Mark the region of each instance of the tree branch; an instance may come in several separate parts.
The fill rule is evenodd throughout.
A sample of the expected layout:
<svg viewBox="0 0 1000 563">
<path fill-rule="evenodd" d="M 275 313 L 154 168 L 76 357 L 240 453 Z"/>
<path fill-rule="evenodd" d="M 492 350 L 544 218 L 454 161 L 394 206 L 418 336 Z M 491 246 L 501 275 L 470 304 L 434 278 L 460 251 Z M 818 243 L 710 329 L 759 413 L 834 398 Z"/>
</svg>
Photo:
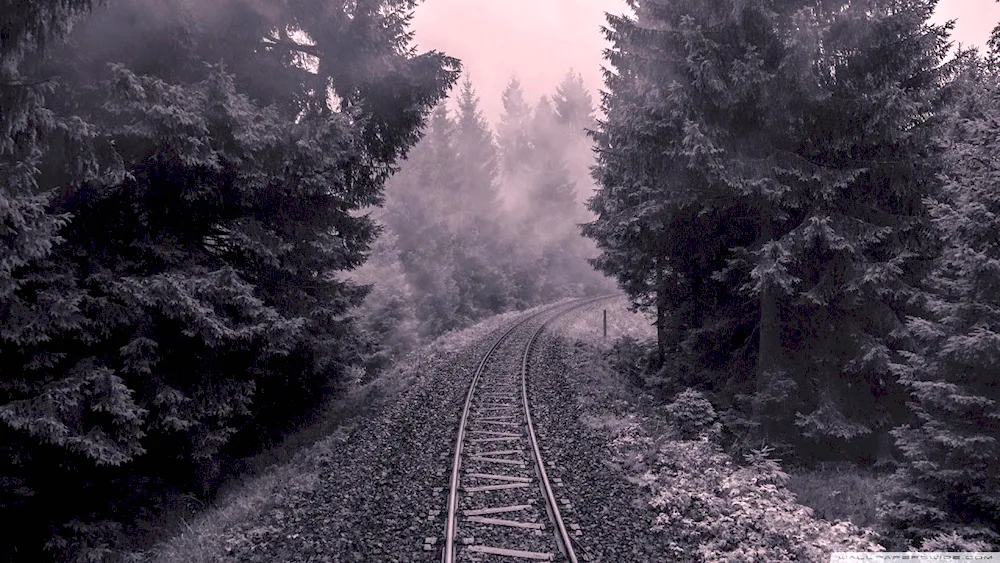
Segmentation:
<svg viewBox="0 0 1000 563">
<path fill-rule="evenodd" d="M 297 43 L 291 40 L 280 40 L 268 37 L 263 41 L 263 45 L 270 47 L 283 47 L 319 58 L 321 58 L 321 54 L 314 46 Z"/>
<path fill-rule="evenodd" d="M 36 86 L 52 82 L 58 77 L 56 76 L 50 76 L 50 77 L 29 81 L 0 81 L 0 86 L 9 87 L 27 87 Z"/>
</svg>

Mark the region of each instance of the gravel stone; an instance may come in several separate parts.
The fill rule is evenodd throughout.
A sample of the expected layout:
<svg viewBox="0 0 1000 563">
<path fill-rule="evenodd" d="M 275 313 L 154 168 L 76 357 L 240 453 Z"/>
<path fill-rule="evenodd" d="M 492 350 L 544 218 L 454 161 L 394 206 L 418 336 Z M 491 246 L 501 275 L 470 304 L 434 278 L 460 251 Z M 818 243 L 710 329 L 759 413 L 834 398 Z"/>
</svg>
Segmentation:
<svg viewBox="0 0 1000 563">
<path fill-rule="evenodd" d="M 364 418 L 346 438 L 339 438 L 331 452 L 312 460 L 322 478 L 316 488 L 275 500 L 274 506 L 226 533 L 246 539 L 234 542 L 216 561 L 244 563 L 352 561 L 426 563 L 440 562 L 447 506 L 447 494 L 458 421 L 474 369 L 501 331 L 532 312 L 488 320 L 497 328 L 464 345 L 442 345 L 418 359 L 411 359 L 414 382 L 391 401 Z M 545 332 L 532 351 L 529 398 L 549 477 L 559 485 L 559 506 L 573 532 L 575 550 L 583 561 L 618 563 L 663 562 L 656 553 L 668 553 L 663 536 L 650 534 L 651 513 L 633 505 L 638 489 L 604 463 L 608 452 L 604 437 L 581 423 L 574 397 L 574 384 L 566 359 L 575 350 L 562 339 Z M 535 469 L 464 460 L 462 472 L 529 476 L 534 480 L 529 488 L 461 494 L 459 509 L 520 504 L 532 506 L 511 519 L 544 523 L 545 531 L 479 524 L 458 519 L 460 561 L 505 561 L 497 556 L 467 552 L 473 544 L 513 547 L 558 553 L 544 503 L 540 503 Z M 495 362 L 497 369 L 518 374 L 525 338 L 538 324 L 530 322 L 527 330 L 515 332 L 512 342 L 501 350 Z M 508 449 L 505 442 L 483 442 L 481 451 Z M 490 494 L 485 504 L 475 496 Z M 467 442 L 466 452 L 477 450 Z M 527 448 L 521 458 L 531 459 Z M 514 420 L 523 422 L 520 411 Z"/>
<path fill-rule="evenodd" d="M 649 531 L 653 523 L 653 513 L 634 503 L 639 497 L 639 490 L 621 474 L 604 464 L 609 452 L 606 437 L 581 423 L 572 370 L 566 359 L 577 349 L 564 338 L 546 331 L 533 350 L 529 384 L 529 398 L 535 427 L 544 433 L 547 447 L 546 459 L 550 480 L 561 480 L 560 497 L 560 512 L 572 514 L 573 546 L 578 558 L 585 561 L 613 563 L 664 563 L 663 554 L 670 552 L 667 546 L 669 538 Z"/>
</svg>

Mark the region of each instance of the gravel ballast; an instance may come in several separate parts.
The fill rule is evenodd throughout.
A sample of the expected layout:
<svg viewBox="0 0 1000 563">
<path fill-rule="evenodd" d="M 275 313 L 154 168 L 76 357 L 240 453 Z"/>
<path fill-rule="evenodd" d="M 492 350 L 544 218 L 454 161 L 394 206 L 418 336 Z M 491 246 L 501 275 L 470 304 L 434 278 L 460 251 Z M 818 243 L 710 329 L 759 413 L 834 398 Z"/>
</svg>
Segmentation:
<svg viewBox="0 0 1000 563">
<path fill-rule="evenodd" d="M 538 310 L 496 316 L 460 333 L 446 335 L 393 370 L 388 376 L 409 380 L 403 389 L 360 417 L 350 432 L 339 431 L 304 452 L 295 462 L 303 467 L 292 474 L 301 475 L 306 486 L 295 487 L 248 518 L 222 531 L 195 555 L 142 558 L 160 563 L 225 561 L 240 562 L 440 562 L 454 444 L 460 413 L 474 372 L 484 354 L 504 330 Z M 607 437 L 581 423 L 574 395 L 574 379 L 568 357 L 577 349 L 547 331 L 534 347 L 529 386 L 532 414 L 550 479 L 554 482 L 560 509 L 581 561 L 634 562 L 659 561 L 657 539 L 648 536 L 650 514 L 632 505 L 638 489 L 603 463 L 608 459 Z M 468 552 L 473 543 L 553 552 L 552 530 L 533 479 L 530 496 L 536 503 L 517 520 L 544 522 L 545 530 L 538 532 L 459 522 L 457 544 L 460 561 L 504 561 L 508 559 Z M 494 367 L 517 374 L 525 340 L 538 322 L 530 322 L 529 329 L 516 331 L 509 345 L 500 347 Z M 525 497 L 499 491 L 485 505 L 525 503 Z M 470 495 L 464 494 L 459 508 L 481 508 Z M 487 472 L 487 468 L 465 463 L 462 470 Z M 567 314 L 570 322 L 580 311 Z"/>
<path fill-rule="evenodd" d="M 220 547 L 211 553 L 197 552 L 197 561 L 278 562 L 337 562 L 346 561 L 401 562 L 440 561 L 454 442 L 461 411 L 473 373 L 485 353 L 503 331 L 538 309 L 493 317 L 459 333 L 447 335 L 407 359 L 387 376 L 411 379 L 404 389 L 385 403 L 365 414 L 348 435 L 340 431 L 307 450 L 296 462 L 308 467 L 297 472 L 315 474 L 310 486 L 297 487 L 255 515 L 222 532 L 223 538 L 205 542 Z M 142 558 L 163 563 L 194 559 L 192 555 Z M 173 551 L 161 548 L 161 554 Z"/>
<path fill-rule="evenodd" d="M 478 361 L 496 338 L 492 331 L 466 348 L 424 358 L 418 364 L 418 380 L 375 418 L 363 422 L 333 455 L 325 456 L 317 462 L 323 466 L 321 483 L 313 494 L 273 509 L 260 522 L 246 523 L 259 531 L 254 542 L 228 554 L 236 561 L 256 562 L 283 561 L 293 562 L 318 561 L 439 561 L 453 436 L 470 379 Z"/>
<path fill-rule="evenodd" d="M 618 563 L 664 562 L 664 553 L 670 553 L 665 535 L 650 533 L 654 515 L 638 502 L 638 488 L 608 461 L 612 456 L 607 433 L 584 425 L 581 419 L 586 410 L 576 398 L 582 384 L 576 376 L 582 362 L 570 362 L 570 356 L 596 352 L 559 335 L 560 322 L 543 334 L 533 350 L 529 383 L 529 397 L 536 430 L 551 481 L 557 481 L 556 494 L 560 501 L 563 519 L 572 536 L 577 557 L 580 561 Z M 592 315 L 606 305 L 599 304 L 582 309 L 578 315 Z"/>
</svg>

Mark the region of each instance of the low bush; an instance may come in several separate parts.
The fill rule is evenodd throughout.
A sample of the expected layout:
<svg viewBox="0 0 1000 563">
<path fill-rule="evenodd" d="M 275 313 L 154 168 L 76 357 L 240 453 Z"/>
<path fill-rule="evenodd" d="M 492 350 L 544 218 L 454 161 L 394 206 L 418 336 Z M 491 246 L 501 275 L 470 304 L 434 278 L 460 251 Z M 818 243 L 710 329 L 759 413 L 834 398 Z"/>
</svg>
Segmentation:
<svg viewBox="0 0 1000 563">
<path fill-rule="evenodd" d="M 884 474 L 850 463 L 823 464 L 815 468 L 802 468 L 792 471 L 788 486 L 795 494 L 798 502 L 813 509 L 815 517 L 831 520 L 841 519 L 850 521 L 859 526 L 874 526 L 877 521 L 877 505 L 879 496 L 884 493 L 887 487 L 887 481 Z"/>
<path fill-rule="evenodd" d="M 789 478 L 769 449 L 753 450 L 740 464 L 714 440 L 720 435 L 721 425 L 714 407 L 702 393 L 688 388 L 650 416 L 631 414 L 614 424 L 602 425 L 615 435 L 610 443 L 612 458 L 632 482 L 638 484 L 646 504 L 655 513 L 652 531 L 668 535 L 672 552 L 662 554 L 664 560 L 706 563 L 747 563 L 761 561 L 812 561 L 826 563 L 833 551 L 884 551 L 873 532 L 846 521 L 828 521 L 816 517 L 811 509 L 796 503 L 796 497 L 788 488 Z M 649 430 L 657 426 L 653 418 L 669 423 L 666 431 L 654 436 Z"/>
<path fill-rule="evenodd" d="M 713 406 L 701 392 L 689 388 L 677 395 L 672 403 L 664 407 L 664 411 L 682 439 L 688 440 L 703 437 L 717 437 L 721 431 L 721 426 L 718 415 Z"/>
<path fill-rule="evenodd" d="M 641 341 L 629 336 L 623 336 L 617 340 L 608 355 L 611 364 L 614 370 L 626 376 L 628 381 L 639 387 L 645 387 L 646 378 L 653 370 L 653 354 L 655 350 L 655 343 L 650 341 Z"/>
<path fill-rule="evenodd" d="M 658 512 L 654 531 L 669 533 L 677 550 L 675 558 L 685 553 L 705 562 L 748 563 L 759 561 L 805 561 L 826 562 L 833 551 L 883 551 L 882 547 L 874 541 L 873 534 L 845 521 L 830 522 L 814 518 L 811 509 L 797 504 L 794 495 L 786 487 L 789 477 L 764 448 L 747 455 L 745 465 L 739 465 L 717 445 L 704 438 L 669 441 L 661 445 L 653 468 L 644 479 L 651 492 L 649 506 Z"/>
</svg>

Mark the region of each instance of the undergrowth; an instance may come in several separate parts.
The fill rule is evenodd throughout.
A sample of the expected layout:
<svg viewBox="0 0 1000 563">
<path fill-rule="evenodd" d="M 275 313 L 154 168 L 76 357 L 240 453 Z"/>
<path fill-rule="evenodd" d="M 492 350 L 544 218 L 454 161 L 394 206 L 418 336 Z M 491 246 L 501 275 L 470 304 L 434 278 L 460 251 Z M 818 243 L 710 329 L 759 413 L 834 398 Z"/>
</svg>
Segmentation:
<svg viewBox="0 0 1000 563">
<path fill-rule="evenodd" d="M 636 485 L 636 501 L 653 513 L 650 533 L 668 535 L 674 552 L 662 554 L 665 560 L 713 563 L 748 563 L 758 561 L 812 561 L 826 563 L 833 551 L 883 551 L 870 527 L 874 519 L 875 478 L 858 472 L 787 474 L 768 449 L 751 450 L 745 455 L 734 455 L 721 444 L 722 422 L 706 395 L 688 388 L 664 401 L 660 389 L 645 382 L 648 348 L 640 332 L 609 340 L 579 329 L 564 332 L 577 340 L 570 361 L 583 423 L 606 433 L 609 453 L 606 463 Z M 826 491 L 840 491 L 820 500 L 821 481 L 828 478 Z"/>
<path fill-rule="evenodd" d="M 798 502 L 812 508 L 816 517 L 831 520 L 848 520 L 859 526 L 866 527 L 876 526 L 878 498 L 885 490 L 885 475 L 850 464 L 826 464 L 814 469 L 802 469 L 791 474 L 787 487 L 796 494 Z"/>
</svg>

